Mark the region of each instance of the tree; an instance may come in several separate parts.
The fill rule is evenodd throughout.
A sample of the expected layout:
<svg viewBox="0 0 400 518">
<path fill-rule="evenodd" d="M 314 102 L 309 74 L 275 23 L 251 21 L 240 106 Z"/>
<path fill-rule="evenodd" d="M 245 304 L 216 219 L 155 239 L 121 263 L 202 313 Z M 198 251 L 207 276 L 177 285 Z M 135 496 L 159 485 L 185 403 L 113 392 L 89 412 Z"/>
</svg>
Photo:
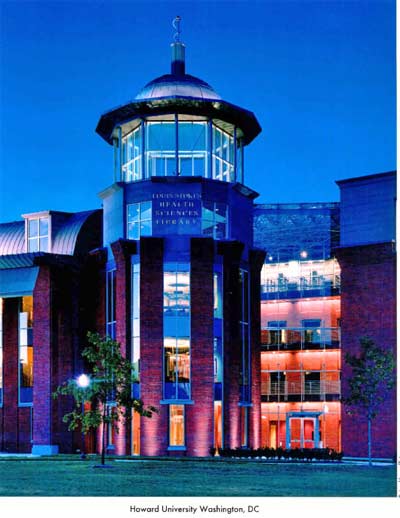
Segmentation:
<svg viewBox="0 0 400 518">
<path fill-rule="evenodd" d="M 372 422 L 379 412 L 381 404 L 387 397 L 387 391 L 394 387 L 394 372 L 395 364 L 394 357 L 392 353 L 377 346 L 374 341 L 367 337 L 360 338 L 361 349 L 359 355 L 352 355 L 346 352 L 345 361 L 352 369 L 352 376 L 348 379 L 349 389 L 348 397 L 343 398 L 344 403 L 351 407 L 350 413 L 356 412 L 365 416 L 367 420 L 368 430 L 368 453 L 369 465 L 372 464 L 371 456 L 372 444 Z"/>
<path fill-rule="evenodd" d="M 68 380 L 56 389 L 53 395 L 54 399 L 60 396 L 72 396 L 74 400 L 74 409 L 63 416 L 63 421 L 68 423 L 68 429 L 72 431 L 80 427 L 83 434 L 87 434 L 91 429 L 97 429 L 102 423 L 103 427 L 101 450 L 101 464 L 105 465 L 105 450 L 106 430 L 107 426 L 111 426 L 118 431 L 117 424 L 130 415 L 132 410 L 138 413 L 142 416 L 151 418 L 158 411 L 154 406 L 145 407 L 142 401 L 133 397 L 132 392 L 132 385 L 137 379 L 132 363 L 122 356 L 119 343 L 108 337 L 102 338 L 99 334 L 88 332 L 88 344 L 82 352 L 88 369 L 88 376 L 84 375 L 80 376 L 79 381 L 75 378 Z M 89 403 L 89 408 L 84 410 L 85 403 Z"/>
</svg>

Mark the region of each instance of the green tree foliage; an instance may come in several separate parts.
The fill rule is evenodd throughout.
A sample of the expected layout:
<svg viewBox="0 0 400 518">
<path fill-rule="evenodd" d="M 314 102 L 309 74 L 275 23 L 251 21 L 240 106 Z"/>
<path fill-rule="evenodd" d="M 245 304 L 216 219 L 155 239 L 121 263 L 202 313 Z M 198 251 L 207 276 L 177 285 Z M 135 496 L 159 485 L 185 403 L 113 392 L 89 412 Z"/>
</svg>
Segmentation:
<svg viewBox="0 0 400 518">
<path fill-rule="evenodd" d="M 394 356 L 390 351 L 384 350 L 376 345 L 374 341 L 367 337 L 360 338 L 361 349 L 359 355 L 352 355 L 346 352 L 345 360 L 352 370 L 352 376 L 348 379 L 349 389 L 348 397 L 343 398 L 343 402 L 350 407 L 349 413 L 356 413 L 366 416 L 368 427 L 368 456 L 369 462 L 371 465 L 372 436 L 371 431 L 372 420 L 378 415 L 381 404 L 387 397 L 387 392 L 395 386 L 394 373 L 395 363 Z"/>
<path fill-rule="evenodd" d="M 92 429 L 96 429 L 103 423 L 102 451 L 102 465 L 105 461 L 105 431 L 108 425 L 112 427 L 118 431 L 117 424 L 131 415 L 132 410 L 143 416 L 151 418 L 158 411 L 154 406 L 145 407 L 142 401 L 133 397 L 132 392 L 132 384 L 138 379 L 131 362 L 122 356 L 119 343 L 108 337 L 102 338 L 98 333 L 88 333 L 88 344 L 81 353 L 87 366 L 87 373 L 90 383 L 85 387 L 79 386 L 76 378 L 70 379 L 56 389 L 53 395 L 54 399 L 60 396 L 73 396 L 73 410 L 63 416 L 63 421 L 68 424 L 68 429 L 72 431 L 80 428 L 85 435 Z"/>
</svg>

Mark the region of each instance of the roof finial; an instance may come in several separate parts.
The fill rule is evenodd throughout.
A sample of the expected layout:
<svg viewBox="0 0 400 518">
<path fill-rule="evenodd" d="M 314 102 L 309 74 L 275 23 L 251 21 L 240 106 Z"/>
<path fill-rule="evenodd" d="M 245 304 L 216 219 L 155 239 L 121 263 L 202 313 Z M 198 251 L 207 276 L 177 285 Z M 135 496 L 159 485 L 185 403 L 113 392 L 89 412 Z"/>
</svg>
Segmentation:
<svg viewBox="0 0 400 518">
<path fill-rule="evenodd" d="M 176 16 L 172 23 L 173 28 L 175 29 L 174 40 L 171 44 L 172 53 L 171 60 L 171 75 L 185 75 L 185 45 L 180 41 L 181 31 L 181 16 Z"/>
<path fill-rule="evenodd" d="M 181 18 L 180 16 L 176 16 L 172 23 L 173 28 L 177 31 L 175 32 L 174 37 L 174 41 L 176 42 L 180 42 L 181 28 L 180 29 Z"/>
</svg>

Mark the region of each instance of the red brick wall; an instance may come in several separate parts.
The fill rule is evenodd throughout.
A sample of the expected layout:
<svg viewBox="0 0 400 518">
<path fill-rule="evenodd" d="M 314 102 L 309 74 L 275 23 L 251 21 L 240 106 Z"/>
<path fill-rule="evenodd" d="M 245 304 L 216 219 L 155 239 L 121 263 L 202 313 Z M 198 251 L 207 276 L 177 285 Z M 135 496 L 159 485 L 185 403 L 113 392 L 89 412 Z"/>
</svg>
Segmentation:
<svg viewBox="0 0 400 518">
<path fill-rule="evenodd" d="M 351 373 L 344 360 L 345 352 L 356 354 L 360 348 L 359 339 L 367 335 L 379 346 L 394 352 L 396 345 L 396 293 L 395 255 L 391 243 L 381 244 L 338 249 L 337 256 L 341 267 L 342 291 L 342 392 L 345 397 L 347 393 L 346 379 Z M 374 457 L 394 457 L 396 446 L 396 408 L 395 389 L 388 394 L 379 414 L 374 421 L 372 429 L 372 453 Z M 345 455 L 367 456 L 367 424 L 364 417 L 347 414 L 345 405 L 342 411 L 342 445 Z"/>
<path fill-rule="evenodd" d="M 64 397 L 53 399 L 52 394 L 56 388 L 77 373 L 79 324 L 79 296 L 78 279 L 73 269 L 61 265 L 53 266 L 41 264 L 33 296 L 34 301 L 33 316 L 34 362 L 33 421 L 33 445 L 58 445 L 60 452 L 70 452 L 81 446 L 77 436 L 69 431 L 66 424 L 62 422 L 62 417 L 71 410 L 72 399 Z"/>
<path fill-rule="evenodd" d="M 31 448 L 31 407 L 18 407 L 18 326 L 19 298 L 6 298 L 3 302 L 3 406 L 0 410 L 1 429 L 2 433 L 1 442 L 1 450 L 11 452 L 30 452 Z"/>
<path fill-rule="evenodd" d="M 141 302 L 140 313 L 140 331 L 141 337 L 140 356 L 141 396 L 145 405 L 153 405 L 160 410 L 160 414 L 154 414 L 152 418 L 141 418 L 141 454 L 152 456 L 165 454 L 168 446 L 168 407 L 159 404 L 163 394 L 163 302 L 163 239 L 147 237 L 140 240 L 140 298 Z"/>
<path fill-rule="evenodd" d="M 34 373 L 34 397 L 33 395 L 34 414 L 33 441 L 34 445 L 52 445 L 51 406 L 51 398 L 52 386 L 50 378 L 52 370 L 52 330 L 51 325 L 52 297 L 51 290 L 52 286 L 51 271 L 49 266 L 41 266 L 39 272 L 34 291 L 33 298 L 34 302 L 33 307 Z"/>
<path fill-rule="evenodd" d="M 213 446 L 214 382 L 214 363 L 213 359 L 214 325 L 213 294 L 213 278 L 214 244 L 213 239 L 203 238 L 192 238 L 191 243 L 191 351 L 191 395 L 194 405 L 186 405 L 186 432 L 187 452 L 188 456 L 209 456 L 209 448 Z"/>
</svg>

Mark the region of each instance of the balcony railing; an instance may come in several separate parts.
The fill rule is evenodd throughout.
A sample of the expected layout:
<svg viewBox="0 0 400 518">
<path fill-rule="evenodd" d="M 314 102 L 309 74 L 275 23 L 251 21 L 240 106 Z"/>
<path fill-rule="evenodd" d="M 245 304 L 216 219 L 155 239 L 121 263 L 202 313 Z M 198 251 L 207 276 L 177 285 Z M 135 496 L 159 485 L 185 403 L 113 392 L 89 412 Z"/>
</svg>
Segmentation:
<svg viewBox="0 0 400 518">
<path fill-rule="evenodd" d="M 263 279 L 261 286 L 261 299 L 264 300 L 290 299 L 295 298 L 309 298 L 314 297 L 339 295 L 341 286 L 340 275 L 320 275 L 307 278 L 303 277 L 290 279 L 283 276 L 272 279 Z"/>
<path fill-rule="evenodd" d="M 336 327 L 329 327 L 307 328 L 303 327 L 293 328 L 287 328 L 269 327 L 261 330 L 261 344 L 262 350 L 272 350 L 270 351 L 285 350 L 336 349 L 340 347 L 340 328 Z"/>
<path fill-rule="evenodd" d="M 334 398 L 336 399 L 340 397 L 341 391 L 341 382 L 338 380 L 302 381 L 280 381 L 278 382 L 262 381 L 261 386 L 261 394 L 269 399 L 274 401 L 279 400 L 296 400 L 319 399 L 324 399 L 327 395 L 330 399 Z"/>
</svg>

